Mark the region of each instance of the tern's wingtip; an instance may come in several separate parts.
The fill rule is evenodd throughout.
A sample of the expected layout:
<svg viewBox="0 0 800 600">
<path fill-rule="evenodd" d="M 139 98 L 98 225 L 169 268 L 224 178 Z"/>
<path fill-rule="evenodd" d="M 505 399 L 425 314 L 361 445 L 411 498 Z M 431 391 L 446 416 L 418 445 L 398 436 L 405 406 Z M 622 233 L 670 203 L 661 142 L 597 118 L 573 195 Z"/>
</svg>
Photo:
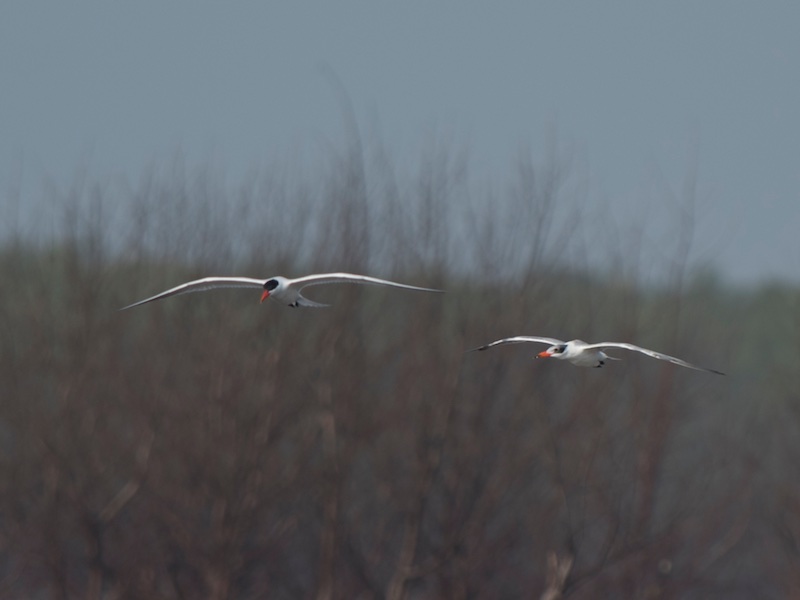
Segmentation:
<svg viewBox="0 0 800 600">
<path fill-rule="evenodd" d="M 713 374 L 725 376 L 727 374 L 725 373 L 714 369 L 703 367 L 696 367 L 696 369 L 705 372 Z"/>
</svg>

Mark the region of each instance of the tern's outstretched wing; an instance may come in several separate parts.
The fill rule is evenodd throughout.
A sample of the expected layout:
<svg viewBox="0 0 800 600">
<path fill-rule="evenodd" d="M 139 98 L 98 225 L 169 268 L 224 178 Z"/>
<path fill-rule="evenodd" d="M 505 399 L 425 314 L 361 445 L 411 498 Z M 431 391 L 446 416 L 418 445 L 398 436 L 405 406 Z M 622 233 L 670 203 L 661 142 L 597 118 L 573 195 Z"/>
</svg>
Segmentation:
<svg viewBox="0 0 800 600">
<path fill-rule="evenodd" d="M 380 285 L 419 291 L 443 293 L 442 290 L 413 286 L 382 279 L 361 275 L 346 273 L 327 273 L 310 275 L 291 280 L 290 285 L 295 286 L 301 290 L 307 286 L 338 283 L 348 283 L 363 284 Z"/>
<path fill-rule="evenodd" d="M 564 344 L 564 341 L 553 338 L 533 336 L 517 336 L 498 340 L 488 344 L 468 350 L 467 352 L 478 351 L 483 351 L 495 346 L 508 344 L 527 343 L 542 343 L 552 345 Z"/>
<path fill-rule="evenodd" d="M 138 306 L 147 303 L 180 294 L 204 291 L 219 288 L 262 288 L 265 280 L 241 277 L 209 277 L 185 283 L 165 291 L 149 298 L 131 304 L 120 309 L 124 310 Z"/>
<path fill-rule="evenodd" d="M 696 370 L 708 372 L 717 374 L 724 375 L 722 372 L 715 370 L 697 366 L 675 357 L 648 349 L 637 346 L 632 344 L 620 342 L 605 342 L 586 345 L 583 349 L 596 349 L 600 350 L 608 348 L 619 348 L 639 352 L 651 357 L 662 360 L 684 367 Z"/>
</svg>

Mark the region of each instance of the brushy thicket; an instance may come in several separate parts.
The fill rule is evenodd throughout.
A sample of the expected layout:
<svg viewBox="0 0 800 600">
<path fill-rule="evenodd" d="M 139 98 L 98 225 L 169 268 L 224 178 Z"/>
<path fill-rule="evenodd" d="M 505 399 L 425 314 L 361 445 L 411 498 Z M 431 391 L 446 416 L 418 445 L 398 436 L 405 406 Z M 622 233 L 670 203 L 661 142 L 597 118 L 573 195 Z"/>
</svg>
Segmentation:
<svg viewBox="0 0 800 600">
<path fill-rule="evenodd" d="M 83 184 L 51 199 L 59 236 L 32 244 L 21 231 L 0 253 L 3 294 L 0 319 L 0 598 L 234 598 L 776 598 L 800 594 L 800 482 L 798 478 L 798 290 L 777 286 L 744 292 L 728 289 L 708 274 L 691 277 L 678 246 L 668 282 L 643 286 L 636 256 L 595 270 L 598 248 L 580 244 L 581 191 L 558 166 L 521 165 L 516 184 L 499 192 L 476 192 L 462 161 L 434 151 L 411 178 L 396 176 L 385 158 L 366 164 L 352 151 L 330 161 L 327 175 L 261 173 L 231 193 L 212 173 L 153 172 L 131 188 Z M 270 302 L 258 306 L 258 292 L 231 290 L 182 296 L 119 313 L 119 307 L 194 277 L 209 275 L 292 276 L 329 270 L 349 270 L 447 290 L 443 296 L 352 285 L 308 290 L 308 296 L 335 304 L 326 310 L 295 310 Z M 513 334 L 628 340 L 729 372 L 725 378 L 678 368 L 631 354 L 603 369 L 580 369 L 566 363 L 531 360 L 534 347 L 509 347 L 468 355 L 469 348 Z M 604 252 L 616 257 L 626 241 L 614 231 Z"/>
</svg>

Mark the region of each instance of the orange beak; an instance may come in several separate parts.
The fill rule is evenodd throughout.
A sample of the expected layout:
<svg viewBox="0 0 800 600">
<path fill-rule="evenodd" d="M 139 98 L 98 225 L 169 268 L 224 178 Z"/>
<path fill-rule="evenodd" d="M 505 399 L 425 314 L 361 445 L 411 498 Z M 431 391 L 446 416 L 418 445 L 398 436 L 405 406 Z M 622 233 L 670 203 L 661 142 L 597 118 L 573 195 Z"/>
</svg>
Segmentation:
<svg viewBox="0 0 800 600">
<path fill-rule="evenodd" d="M 551 352 L 543 351 L 537 355 L 537 358 L 548 358 L 552 356 Z"/>
<path fill-rule="evenodd" d="M 262 295 L 260 301 L 262 303 L 269 297 L 270 293 L 268 290 L 265 290 Z"/>
</svg>

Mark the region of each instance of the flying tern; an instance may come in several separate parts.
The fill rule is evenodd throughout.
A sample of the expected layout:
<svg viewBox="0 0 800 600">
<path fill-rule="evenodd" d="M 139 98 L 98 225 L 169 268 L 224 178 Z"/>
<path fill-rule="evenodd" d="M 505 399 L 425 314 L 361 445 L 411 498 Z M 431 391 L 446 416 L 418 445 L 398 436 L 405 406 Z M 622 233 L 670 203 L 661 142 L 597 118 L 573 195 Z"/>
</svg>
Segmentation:
<svg viewBox="0 0 800 600">
<path fill-rule="evenodd" d="M 325 307 L 329 305 L 316 302 L 304 297 L 300 292 L 306 287 L 316 285 L 340 283 L 371 284 L 420 291 L 442 293 L 442 290 L 418 287 L 367 276 L 347 273 L 327 273 L 325 274 L 315 274 L 293 279 L 277 276 L 265 280 L 245 277 L 208 277 L 182 284 L 153 296 L 126 306 L 119 310 L 124 310 L 154 301 L 176 295 L 219 288 L 262 288 L 261 303 L 269 297 L 293 307 Z"/>
<path fill-rule="evenodd" d="M 551 345 L 548 349 L 537 354 L 535 358 L 554 358 L 568 361 L 577 366 L 601 368 L 607 360 L 621 360 L 605 354 L 604 349 L 616 348 L 639 352 L 651 357 L 691 369 L 723 375 L 720 371 L 697 366 L 675 357 L 631 344 L 622 342 L 604 342 L 590 344 L 578 339 L 568 341 L 564 341 L 553 338 L 533 336 L 517 336 L 498 340 L 483 346 L 468 351 L 483 351 L 492 347 L 506 344 L 529 343 L 541 343 Z"/>
</svg>

